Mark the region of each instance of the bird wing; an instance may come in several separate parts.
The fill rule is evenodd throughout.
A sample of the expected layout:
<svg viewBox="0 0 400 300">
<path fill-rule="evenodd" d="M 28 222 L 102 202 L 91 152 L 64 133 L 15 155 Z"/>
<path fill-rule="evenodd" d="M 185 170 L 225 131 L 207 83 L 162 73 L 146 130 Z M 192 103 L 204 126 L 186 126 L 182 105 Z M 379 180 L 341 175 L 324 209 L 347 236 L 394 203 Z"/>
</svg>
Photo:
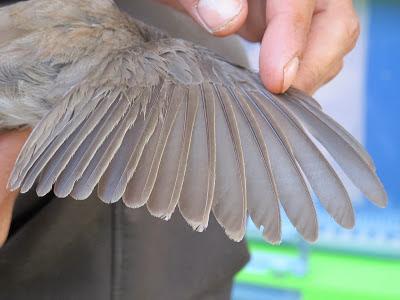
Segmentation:
<svg viewBox="0 0 400 300">
<path fill-rule="evenodd" d="M 60 70 L 53 86 L 69 86 L 65 93 L 48 93 L 59 99 L 51 110 L 34 128 L 18 158 L 9 182 L 9 189 L 27 192 L 35 183 L 39 197 L 53 190 L 58 197 L 71 196 L 76 199 L 87 199 L 97 187 L 98 197 L 108 204 L 122 199 L 128 207 L 146 206 L 151 214 L 168 220 L 176 208 L 193 228 L 200 231 L 206 229 L 211 211 L 230 238 L 238 241 L 243 238 L 248 215 L 263 232 L 264 239 L 272 243 L 280 242 L 281 236 L 280 204 L 299 233 L 308 241 L 315 241 L 318 234 L 317 218 L 308 184 L 337 224 L 350 228 L 354 225 L 354 215 L 350 199 L 338 175 L 316 145 L 316 140 L 329 152 L 352 181 L 371 201 L 380 206 L 386 205 L 386 194 L 377 176 L 371 159 L 359 143 L 339 125 L 325 114 L 314 99 L 293 88 L 281 95 L 275 95 L 265 90 L 257 74 L 238 66 L 233 65 L 208 50 L 185 41 L 157 36 L 157 41 L 149 41 L 139 47 L 114 49 L 96 61 L 84 64 L 87 54 L 67 66 L 57 66 Z M 84 76 L 72 81 L 73 67 L 88 66 Z"/>
</svg>

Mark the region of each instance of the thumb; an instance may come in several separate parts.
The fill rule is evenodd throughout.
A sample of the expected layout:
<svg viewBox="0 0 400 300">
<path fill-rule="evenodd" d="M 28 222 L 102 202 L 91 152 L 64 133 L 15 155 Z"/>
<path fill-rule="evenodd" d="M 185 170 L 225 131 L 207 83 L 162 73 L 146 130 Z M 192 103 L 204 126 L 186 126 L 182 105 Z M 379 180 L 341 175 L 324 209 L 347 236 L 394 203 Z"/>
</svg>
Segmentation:
<svg viewBox="0 0 400 300">
<path fill-rule="evenodd" d="M 232 34 L 238 31 L 239 29 L 244 23 L 246 19 L 248 11 L 248 7 L 247 0 L 177 0 L 188 14 L 192 16 L 194 20 L 202 26 L 208 31 L 214 35 L 219 36 L 224 36 Z"/>
</svg>

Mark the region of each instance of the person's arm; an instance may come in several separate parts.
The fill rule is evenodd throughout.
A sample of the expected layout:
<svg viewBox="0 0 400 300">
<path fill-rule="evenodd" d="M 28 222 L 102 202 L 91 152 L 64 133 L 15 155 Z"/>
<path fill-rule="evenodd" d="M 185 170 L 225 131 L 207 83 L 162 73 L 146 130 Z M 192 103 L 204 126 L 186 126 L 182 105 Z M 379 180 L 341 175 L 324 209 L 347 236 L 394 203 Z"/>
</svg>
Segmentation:
<svg viewBox="0 0 400 300">
<path fill-rule="evenodd" d="M 28 136 L 30 131 L 28 130 L 21 131 L 15 130 L 16 131 L 2 132 L 0 134 L 0 247 L 3 245 L 7 237 L 10 225 L 14 203 L 18 195 L 18 191 L 11 192 L 7 190 L 7 182 L 13 168 L 13 166 L 20 150 Z"/>
<path fill-rule="evenodd" d="M 260 75 L 267 89 L 276 93 L 281 93 L 287 90 L 292 85 L 310 94 L 337 75 L 342 68 L 344 56 L 354 47 L 359 35 L 359 22 L 351 0 L 206 0 L 158 0 L 161 2 L 185 11 L 210 32 L 218 36 L 225 36 L 234 33 L 238 33 L 248 40 L 261 42 L 260 62 Z"/>
</svg>

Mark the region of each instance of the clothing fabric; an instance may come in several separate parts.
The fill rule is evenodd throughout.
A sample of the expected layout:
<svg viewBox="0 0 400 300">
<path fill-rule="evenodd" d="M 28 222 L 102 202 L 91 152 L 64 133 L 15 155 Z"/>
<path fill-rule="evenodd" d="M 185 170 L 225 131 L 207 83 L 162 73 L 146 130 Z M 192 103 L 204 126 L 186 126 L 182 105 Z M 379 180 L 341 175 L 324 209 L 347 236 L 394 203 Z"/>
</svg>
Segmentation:
<svg viewBox="0 0 400 300">
<path fill-rule="evenodd" d="M 120 202 L 110 205 L 104 204 L 94 197 L 84 201 L 76 201 L 72 199 L 58 199 L 51 195 L 40 199 L 28 193 L 18 199 L 9 239 L 0 252 L 0 299 L 175 299 L 229 299 L 231 285 L 233 276 L 246 263 L 248 256 L 245 243 L 237 243 L 230 241 L 212 218 L 208 229 L 203 233 L 196 233 L 188 226 L 179 213 L 175 213 L 170 221 L 166 222 L 150 216 L 145 208 L 135 210 L 127 208 Z"/>
</svg>

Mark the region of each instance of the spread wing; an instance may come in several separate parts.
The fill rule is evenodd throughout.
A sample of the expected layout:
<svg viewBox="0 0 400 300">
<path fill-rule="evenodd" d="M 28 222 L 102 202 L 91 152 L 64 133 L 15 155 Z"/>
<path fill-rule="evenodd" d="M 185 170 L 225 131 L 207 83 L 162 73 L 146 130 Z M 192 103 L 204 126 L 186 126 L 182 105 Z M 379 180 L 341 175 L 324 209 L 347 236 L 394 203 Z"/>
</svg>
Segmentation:
<svg viewBox="0 0 400 300">
<path fill-rule="evenodd" d="M 380 206 L 386 205 L 386 196 L 370 158 L 359 143 L 339 125 L 325 114 L 315 100 L 292 88 L 284 95 L 273 95 L 263 88 L 256 74 L 227 62 L 205 49 L 181 40 L 165 38 L 141 46 L 114 50 L 101 57 L 94 66 L 92 60 L 84 76 L 70 84 L 49 113 L 37 124 L 20 154 L 9 182 L 9 187 L 26 192 L 36 184 L 37 195 L 45 195 L 53 189 L 58 197 L 71 196 L 76 199 L 85 199 L 95 190 L 102 201 L 112 203 L 122 198 L 127 207 L 146 206 L 152 215 L 168 219 L 178 206 L 182 215 L 193 228 L 200 231 L 206 228 L 211 211 L 231 239 L 239 240 L 243 238 L 248 215 L 263 232 L 265 239 L 273 243 L 279 242 L 281 238 L 280 204 L 298 231 L 306 240 L 313 241 L 317 239 L 318 228 L 316 214 L 308 186 L 312 189 L 325 208 L 338 224 L 348 228 L 354 226 L 354 215 L 349 197 L 339 177 L 316 145 L 315 138 L 327 150 L 357 187 L 372 201 Z M 61 68 L 54 86 L 61 86 L 71 79 L 71 65 Z M 86 58 L 74 63 L 77 69 Z"/>
</svg>

